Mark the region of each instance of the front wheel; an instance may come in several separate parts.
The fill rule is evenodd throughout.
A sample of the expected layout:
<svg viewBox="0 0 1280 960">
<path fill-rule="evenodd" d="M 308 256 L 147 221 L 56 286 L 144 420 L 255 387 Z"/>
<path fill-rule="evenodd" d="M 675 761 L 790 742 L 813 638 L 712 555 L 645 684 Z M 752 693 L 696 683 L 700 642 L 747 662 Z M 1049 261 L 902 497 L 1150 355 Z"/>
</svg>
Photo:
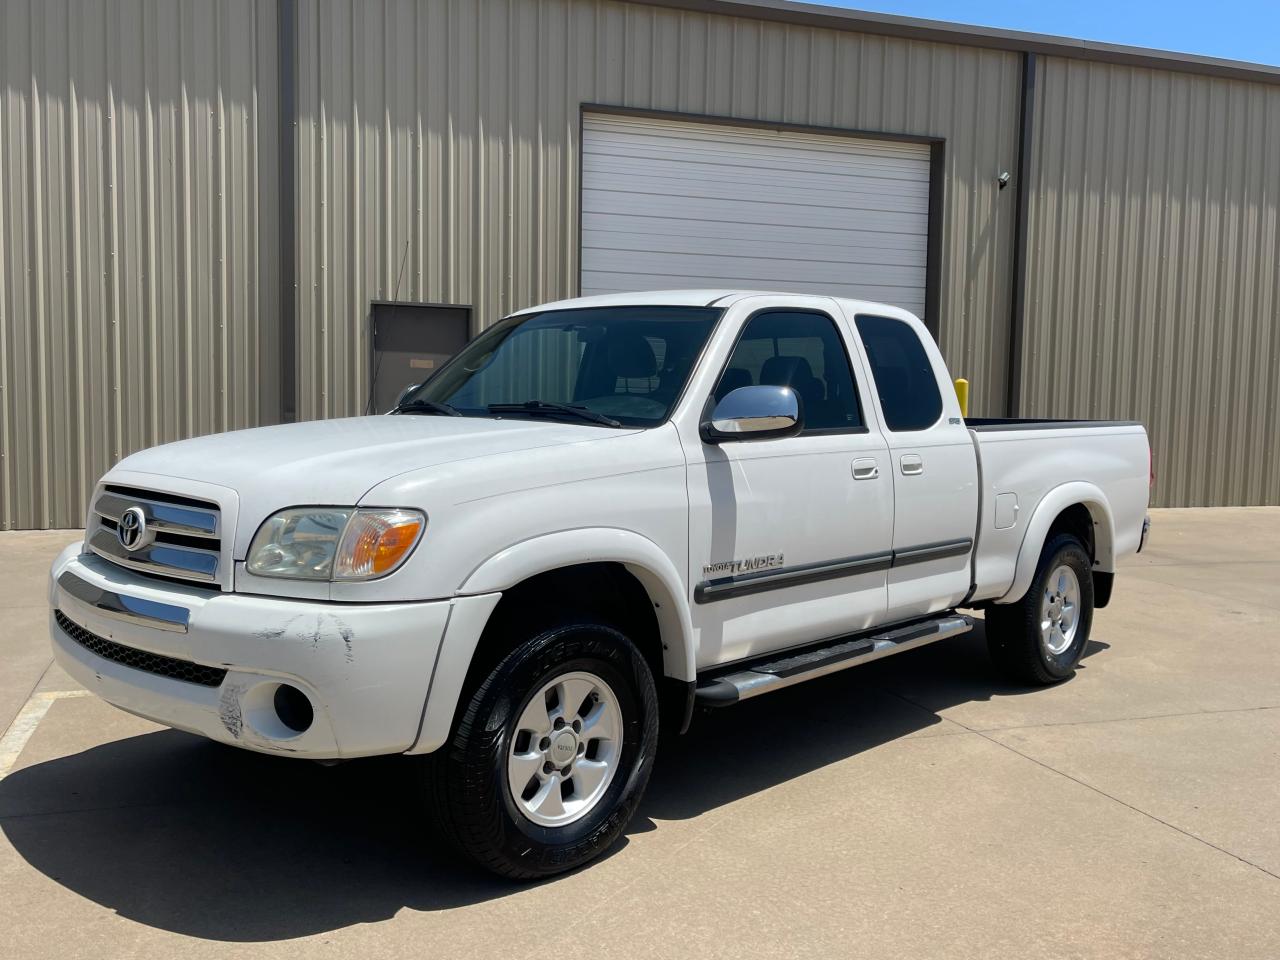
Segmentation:
<svg viewBox="0 0 1280 960">
<path fill-rule="evenodd" d="M 473 693 L 450 742 L 428 758 L 429 787 L 437 819 L 445 835 L 467 856 L 494 872 L 517 879 L 534 879 L 573 869 L 595 858 L 614 842 L 631 819 L 647 784 L 657 743 L 658 711 L 654 681 L 646 661 L 629 639 L 615 629 L 597 624 L 574 624 L 549 629 L 529 639 L 499 663 Z"/>
<path fill-rule="evenodd" d="M 1072 534 L 1058 534 L 1044 546 L 1036 573 L 1025 596 L 1014 604 L 991 605 L 986 614 L 986 626 L 989 650 L 994 663 L 1013 679 L 1026 683 L 1042 685 L 1059 682 L 1071 676 L 1087 645 L 1093 609 L 1092 563 L 1082 544 Z"/>
</svg>

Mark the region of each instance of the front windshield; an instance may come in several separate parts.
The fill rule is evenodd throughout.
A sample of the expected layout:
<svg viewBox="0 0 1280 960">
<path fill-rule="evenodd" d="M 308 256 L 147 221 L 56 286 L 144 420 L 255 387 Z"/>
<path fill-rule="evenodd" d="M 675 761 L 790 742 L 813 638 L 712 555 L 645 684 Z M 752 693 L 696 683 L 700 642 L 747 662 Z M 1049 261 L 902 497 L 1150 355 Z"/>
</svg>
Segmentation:
<svg viewBox="0 0 1280 960">
<path fill-rule="evenodd" d="M 433 377 L 402 400 L 401 409 L 428 403 L 444 404 L 465 416 L 558 415 L 574 413 L 538 407 L 533 403 L 568 405 L 627 426 L 652 426 L 665 422 L 722 310 L 702 307 L 672 306 L 655 307 L 621 306 L 550 311 L 506 318 L 479 335 Z"/>
</svg>

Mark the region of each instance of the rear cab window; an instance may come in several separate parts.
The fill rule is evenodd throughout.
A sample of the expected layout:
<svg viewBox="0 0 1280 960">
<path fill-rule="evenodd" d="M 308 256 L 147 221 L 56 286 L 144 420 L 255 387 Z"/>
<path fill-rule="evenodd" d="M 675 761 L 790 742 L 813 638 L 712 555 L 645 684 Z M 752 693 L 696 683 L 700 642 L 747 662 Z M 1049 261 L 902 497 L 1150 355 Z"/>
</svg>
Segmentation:
<svg viewBox="0 0 1280 960">
<path fill-rule="evenodd" d="M 872 376 L 887 428 L 896 432 L 925 430 L 937 423 L 942 414 L 943 404 L 933 367 L 916 331 L 908 324 L 900 320 L 870 315 L 857 315 L 856 325 L 870 364 Z"/>
</svg>

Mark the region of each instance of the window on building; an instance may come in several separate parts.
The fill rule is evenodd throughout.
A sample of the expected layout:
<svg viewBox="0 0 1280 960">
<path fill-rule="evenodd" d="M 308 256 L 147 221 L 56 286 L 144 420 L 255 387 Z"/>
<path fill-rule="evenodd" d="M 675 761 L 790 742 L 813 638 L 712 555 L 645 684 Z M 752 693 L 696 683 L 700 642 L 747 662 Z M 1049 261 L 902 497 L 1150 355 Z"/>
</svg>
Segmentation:
<svg viewBox="0 0 1280 960">
<path fill-rule="evenodd" d="M 805 432 L 863 429 L 864 423 L 849 360 L 839 331 L 830 317 L 819 313 L 792 311 L 771 311 L 756 315 L 747 324 L 715 392 L 717 402 L 734 389 L 751 385 L 783 385 L 791 387 L 801 399 Z"/>
<path fill-rule="evenodd" d="M 896 319 L 866 315 L 857 317 L 856 324 L 865 348 L 888 429 L 895 431 L 914 431 L 926 429 L 937 422 L 942 412 L 942 400 L 933 368 L 917 334 L 908 324 Z"/>
</svg>

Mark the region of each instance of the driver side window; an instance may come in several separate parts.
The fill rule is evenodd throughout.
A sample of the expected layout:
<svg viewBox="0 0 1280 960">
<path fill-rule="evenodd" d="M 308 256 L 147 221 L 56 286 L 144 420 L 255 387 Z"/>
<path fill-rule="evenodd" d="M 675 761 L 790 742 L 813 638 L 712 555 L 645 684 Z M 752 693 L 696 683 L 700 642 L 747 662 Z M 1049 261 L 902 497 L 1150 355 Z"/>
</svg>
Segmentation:
<svg viewBox="0 0 1280 960">
<path fill-rule="evenodd" d="M 738 387 L 754 385 L 790 386 L 799 397 L 804 419 L 803 434 L 834 432 L 863 432 L 865 426 L 847 352 L 838 328 L 830 317 L 821 313 L 781 310 L 762 312 L 751 318 L 743 330 L 714 394 L 716 402 Z"/>
</svg>

